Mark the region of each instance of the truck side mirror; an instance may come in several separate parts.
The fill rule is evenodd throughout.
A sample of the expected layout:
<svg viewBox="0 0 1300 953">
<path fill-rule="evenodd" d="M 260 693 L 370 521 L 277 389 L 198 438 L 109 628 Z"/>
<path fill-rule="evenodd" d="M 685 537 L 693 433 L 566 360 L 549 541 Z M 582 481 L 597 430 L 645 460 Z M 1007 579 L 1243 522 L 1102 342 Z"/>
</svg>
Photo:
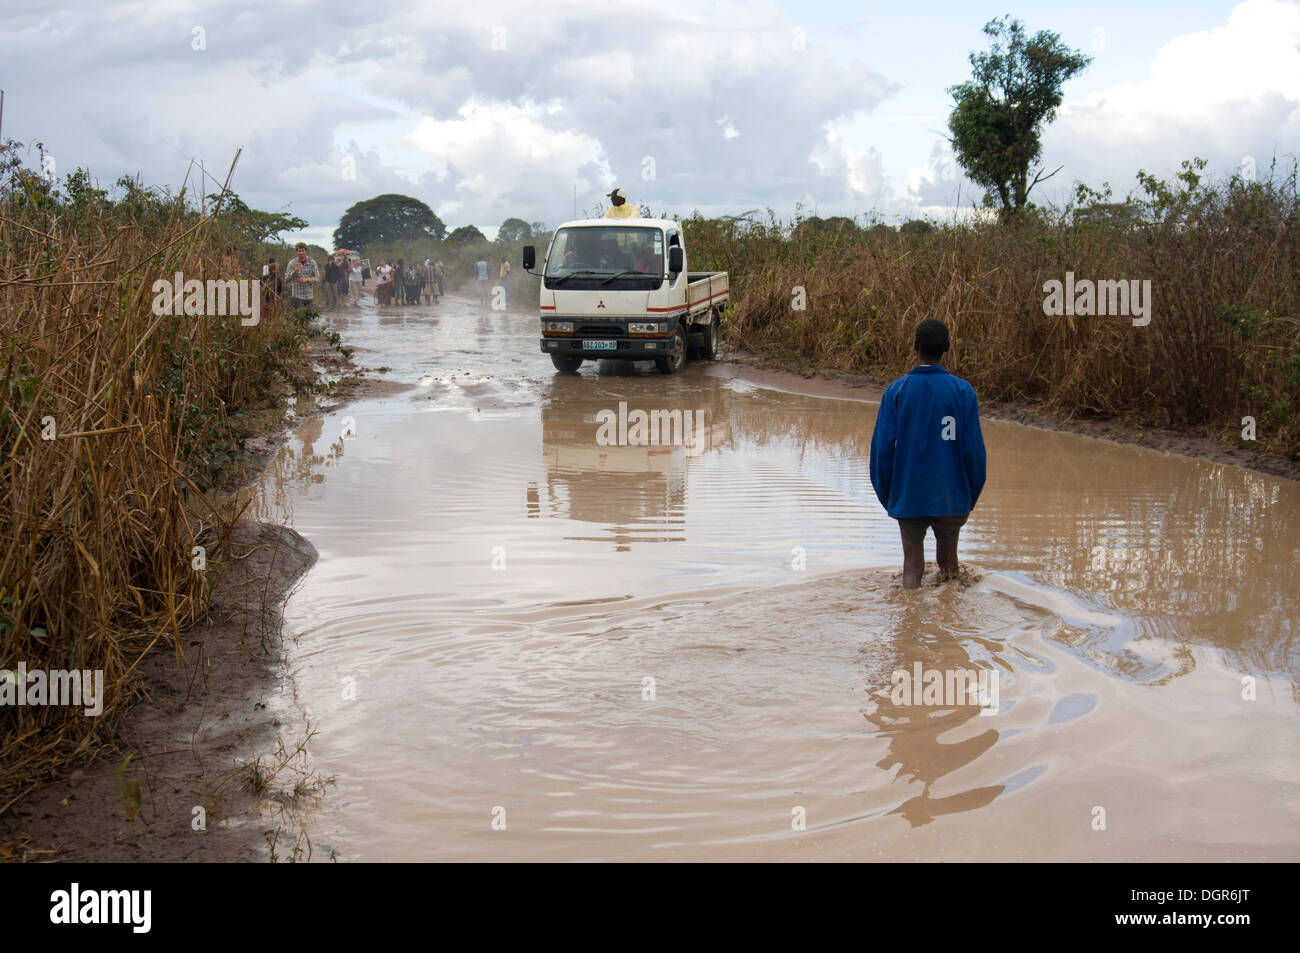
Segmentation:
<svg viewBox="0 0 1300 953">
<path fill-rule="evenodd" d="M 535 246 L 529 245 L 523 246 L 523 269 L 530 270 L 535 267 L 536 259 L 536 251 Z"/>
<path fill-rule="evenodd" d="M 684 269 L 683 251 L 680 246 L 674 246 L 669 249 L 669 274 L 680 274 Z"/>
</svg>

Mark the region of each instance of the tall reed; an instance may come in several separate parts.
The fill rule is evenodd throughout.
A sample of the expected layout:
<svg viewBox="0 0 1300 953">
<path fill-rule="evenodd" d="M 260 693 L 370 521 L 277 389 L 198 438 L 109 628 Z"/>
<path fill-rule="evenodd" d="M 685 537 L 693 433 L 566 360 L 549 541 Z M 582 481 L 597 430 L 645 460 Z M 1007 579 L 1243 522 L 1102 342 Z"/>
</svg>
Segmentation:
<svg viewBox="0 0 1300 953">
<path fill-rule="evenodd" d="M 300 361 L 307 332 L 301 316 L 263 312 L 257 326 L 245 326 L 239 317 L 155 314 L 152 286 L 157 278 L 231 279 L 257 276 L 256 249 L 220 211 L 122 181 L 123 196 L 112 200 L 77 172 L 58 190 L 19 163 L 17 143 L 0 150 L 0 347 L 0 669 L 102 670 L 106 692 L 103 715 L 90 718 L 79 707 L 0 707 L 0 814 L 27 787 L 105 740 L 114 715 L 142 689 L 135 674 L 145 652 L 161 648 L 182 655 L 181 632 L 204 612 L 211 584 L 208 572 L 194 568 L 194 546 L 214 549 L 225 525 L 223 514 L 204 512 L 196 506 L 240 441 L 240 413 L 271 400 L 282 376 Z"/>
<path fill-rule="evenodd" d="M 1124 206 L 1094 204 L 1112 215 L 1038 214 L 1012 226 L 978 223 L 941 226 L 812 228 L 796 223 L 689 219 L 686 224 L 693 267 L 727 268 L 733 276 L 733 309 L 724 330 L 731 343 L 793 365 L 860 372 L 886 381 L 911 367 L 913 330 L 928 315 L 948 322 L 954 339 L 947 366 L 971 381 L 984 400 L 1028 400 L 1064 416 L 1111 416 L 1131 423 L 1181 428 L 1239 442 L 1245 417 L 1256 418 L 1256 448 L 1300 458 L 1300 223 L 1294 168 L 1288 177 L 1174 191 L 1150 179 L 1149 200 Z M 1151 281 L 1151 323 L 1138 327 L 1126 316 L 1046 316 L 1044 282 L 1064 279 L 1069 271 L 1078 279 Z"/>
</svg>

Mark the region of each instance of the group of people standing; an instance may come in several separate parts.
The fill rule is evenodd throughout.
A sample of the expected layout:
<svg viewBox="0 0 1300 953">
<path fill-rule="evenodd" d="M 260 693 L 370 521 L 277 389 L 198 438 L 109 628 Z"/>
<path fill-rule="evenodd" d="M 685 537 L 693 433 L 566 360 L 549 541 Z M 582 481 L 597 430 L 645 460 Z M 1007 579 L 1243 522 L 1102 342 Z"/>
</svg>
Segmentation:
<svg viewBox="0 0 1300 953">
<path fill-rule="evenodd" d="M 339 253 L 329 258 L 323 271 L 309 255 L 306 243 L 298 243 L 296 252 L 281 276 L 277 263 L 273 257 L 262 268 L 263 311 L 276 309 L 285 297 L 290 308 L 351 306 L 359 304 L 360 295 L 371 275 L 358 258 Z M 427 258 L 421 262 L 398 259 L 395 264 L 380 258 L 374 272 L 376 301 L 380 306 L 436 303 L 445 293 L 446 276 L 443 262 Z M 480 296 L 485 304 L 492 290 L 489 263 L 482 255 L 475 263 L 474 270 Z M 503 257 L 496 268 L 499 293 L 504 297 L 511 273 L 510 261 Z M 318 284 L 323 288 L 323 300 L 317 303 L 315 289 Z"/>
<path fill-rule="evenodd" d="M 348 305 L 359 305 L 360 294 L 364 281 L 362 265 L 359 258 L 350 259 L 345 255 L 336 255 L 330 259 L 326 266 L 324 274 L 325 303 L 328 308 L 341 304 Z"/>
<path fill-rule="evenodd" d="M 402 304 L 420 304 L 423 297 L 425 303 L 434 304 L 445 292 L 445 272 L 443 263 L 426 258 L 423 262 L 406 262 L 401 258 L 394 265 L 381 258 L 376 270 L 376 295 L 379 305 Z"/>
<path fill-rule="evenodd" d="M 262 307 L 264 312 L 270 313 L 278 308 L 287 291 L 288 305 L 292 310 L 316 306 L 315 285 L 322 284 L 325 307 L 359 304 L 360 293 L 368 276 L 359 259 L 350 259 L 345 255 L 333 255 L 322 272 L 315 260 L 309 257 L 306 243 L 296 245 L 296 256 L 290 260 L 282 279 L 276 259 L 272 257 L 262 268 L 260 285 L 263 298 Z"/>
</svg>

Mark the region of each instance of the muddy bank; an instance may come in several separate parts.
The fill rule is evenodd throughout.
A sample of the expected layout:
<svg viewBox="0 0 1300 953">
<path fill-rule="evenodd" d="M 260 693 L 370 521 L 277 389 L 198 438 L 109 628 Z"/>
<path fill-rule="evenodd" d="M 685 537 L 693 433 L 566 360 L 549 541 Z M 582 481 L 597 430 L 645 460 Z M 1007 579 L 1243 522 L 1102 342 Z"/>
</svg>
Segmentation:
<svg viewBox="0 0 1300 953">
<path fill-rule="evenodd" d="M 1031 402 L 998 402 L 981 400 L 981 416 L 1047 430 L 1078 434 L 1243 468 L 1292 480 L 1300 480 L 1300 461 L 1259 453 L 1249 449 L 1226 445 L 1199 433 L 1133 426 L 1117 420 L 1069 418 L 1047 412 Z M 736 374 L 757 383 L 808 395 L 879 401 L 885 382 L 834 370 L 806 371 L 795 362 L 738 351 L 727 351 L 721 355 L 721 360 L 737 365 Z"/>
<path fill-rule="evenodd" d="M 137 670 L 144 696 L 110 725 L 108 743 L 91 761 L 74 764 L 57 779 L 28 787 L 0 816 L 0 861 L 231 861 L 304 859 L 313 849 L 297 822 L 297 809 L 321 792 L 329 780 L 312 772 L 303 750 L 310 730 L 295 705 L 284 675 L 285 654 L 281 636 L 282 608 L 296 583 L 318 558 L 313 545 L 289 527 L 239 518 L 225 534 L 211 528 L 203 535 L 212 585 L 211 601 L 203 621 L 181 633 L 181 655 L 161 644 L 145 656 Z M 303 373 L 317 373 L 321 385 L 315 393 L 245 416 L 248 433 L 241 452 L 227 463 L 217 503 L 238 497 L 235 491 L 257 478 L 300 421 L 344 408 L 349 402 L 403 389 L 371 375 L 318 339 L 303 355 Z M 193 500 L 196 515 L 209 512 L 201 500 Z"/>
<path fill-rule="evenodd" d="M 266 840 L 287 824 L 281 814 L 323 781 L 311 778 L 301 758 L 288 757 L 306 732 L 282 686 L 281 606 L 292 585 L 317 559 L 313 546 L 291 529 L 240 521 L 212 553 L 211 571 L 219 576 L 205 621 L 182 634 L 182 660 L 166 648 L 154 650 L 138 668 L 148 696 L 125 713 L 115 731 L 116 750 L 29 793 L 0 818 L 0 857 L 16 860 L 124 861 L 255 860 L 264 858 Z"/>
</svg>

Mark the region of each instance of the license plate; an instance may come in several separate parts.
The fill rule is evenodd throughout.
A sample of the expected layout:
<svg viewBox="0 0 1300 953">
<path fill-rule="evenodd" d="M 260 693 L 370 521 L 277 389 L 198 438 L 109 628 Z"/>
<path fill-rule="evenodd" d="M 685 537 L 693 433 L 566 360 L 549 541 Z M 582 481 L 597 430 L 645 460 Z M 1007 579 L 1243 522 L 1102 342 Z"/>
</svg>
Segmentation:
<svg viewBox="0 0 1300 953">
<path fill-rule="evenodd" d="M 617 341 L 585 340 L 582 343 L 582 350 L 617 350 Z"/>
</svg>

